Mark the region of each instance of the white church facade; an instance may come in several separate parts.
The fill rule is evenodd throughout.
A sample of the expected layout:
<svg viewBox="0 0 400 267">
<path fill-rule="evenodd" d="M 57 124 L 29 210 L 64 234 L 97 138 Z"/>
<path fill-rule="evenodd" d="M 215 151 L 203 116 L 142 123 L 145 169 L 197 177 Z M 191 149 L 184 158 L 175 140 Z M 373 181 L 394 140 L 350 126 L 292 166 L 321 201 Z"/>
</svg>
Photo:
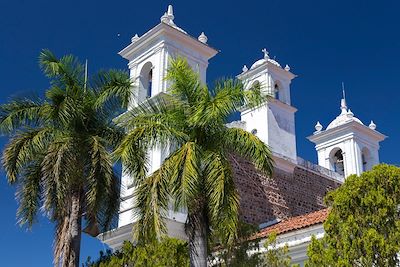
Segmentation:
<svg viewBox="0 0 400 267">
<path fill-rule="evenodd" d="M 239 127 L 256 135 L 264 142 L 269 145 L 274 155 L 275 169 L 272 179 L 267 183 L 261 180 L 256 170 L 243 159 L 235 161 L 234 172 L 237 177 L 237 184 L 241 197 L 241 216 L 243 220 L 260 226 L 260 236 L 264 237 L 275 228 L 279 235 L 278 242 L 282 245 L 288 242 L 293 263 L 303 264 L 306 257 L 306 249 L 312 235 L 323 237 L 322 224 L 327 214 L 323 201 L 325 193 L 341 185 L 346 177 L 352 174 L 359 174 L 379 163 L 379 146 L 386 136 L 378 132 L 373 121 L 367 127 L 348 109 L 345 98 L 341 100 L 340 113 L 324 130 L 318 121 L 313 134 L 307 138 L 315 144 L 318 157 L 318 166 L 298 157 L 296 147 L 295 118 L 296 108 L 291 105 L 291 85 L 296 76 L 291 71 L 289 66 L 282 67 L 278 62 L 271 58 L 264 48 L 262 58 L 249 67 L 244 66 L 237 78 L 242 81 L 246 90 L 257 84 L 271 97 L 267 104 L 257 108 L 241 110 L 241 120 L 228 123 L 228 127 Z M 196 39 L 175 24 L 172 6 L 169 6 L 167 11 L 161 18 L 160 23 L 140 37 L 136 35 L 131 39 L 131 43 L 119 53 L 127 61 L 132 81 L 139 90 L 132 97 L 131 107 L 162 92 L 167 93 L 169 84 L 164 78 L 171 59 L 178 56 L 186 58 L 191 67 L 200 74 L 201 81 L 206 83 L 207 67 L 211 58 L 217 55 L 218 51 L 209 45 L 207 36 L 202 32 Z M 97 237 L 114 249 L 120 248 L 124 240 L 131 240 L 132 225 L 134 224 L 133 209 L 134 190 L 131 177 L 123 175 L 121 188 L 121 202 L 117 228 Z M 187 214 L 170 210 L 166 219 L 169 233 L 172 237 L 185 238 L 184 227 Z M 151 172 L 159 168 L 169 151 L 153 150 L 150 158 Z"/>
</svg>

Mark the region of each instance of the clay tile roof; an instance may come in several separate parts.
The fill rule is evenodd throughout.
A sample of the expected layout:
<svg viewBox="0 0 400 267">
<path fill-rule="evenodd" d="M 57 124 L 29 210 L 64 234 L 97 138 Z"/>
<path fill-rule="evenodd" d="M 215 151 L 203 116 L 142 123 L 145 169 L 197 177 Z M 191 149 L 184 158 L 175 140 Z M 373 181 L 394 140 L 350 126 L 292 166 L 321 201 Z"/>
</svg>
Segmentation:
<svg viewBox="0 0 400 267">
<path fill-rule="evenodd" d="M 328 215 L 328 208 L 313 212 L 303 215 L 289 218 L 278 223 L 265 228 L 260 230 L 253 238 L 262 238 L 267 236 L 272 233 L 281 234 L 292 231 L 308 227 L 316 224 L 323 223 L 326 219 Z"/>
</svg>

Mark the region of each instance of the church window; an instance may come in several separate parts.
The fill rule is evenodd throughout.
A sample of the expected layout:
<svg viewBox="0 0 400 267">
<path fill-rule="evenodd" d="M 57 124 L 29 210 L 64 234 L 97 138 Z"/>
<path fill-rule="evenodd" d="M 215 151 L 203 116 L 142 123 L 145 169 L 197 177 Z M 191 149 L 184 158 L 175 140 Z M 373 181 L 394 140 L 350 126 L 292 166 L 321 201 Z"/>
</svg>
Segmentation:
<svg viewBox="0 0 400 267">
<path fill-rule="evenodd" d="M 367 171 L 371 169 L 370 162 L 370 153 L 368 149 L 364 147 L 362 150 L 362 156 L 361 154 L 362 162 L 362 170 L 363 172 Z"/>
<path fill-rule="evenodd" d="M 339 149 L 334 151 L 332 156 L 331 157 L 331 162 L 332 170 L 342 175 L 344 175 L 344 162 L 343 153 L 341 149 Z"/>
<path fill-rule="evenodd" d="M 276 83 L 274 86 L 274 98 L 279 100 L 280 98 L 279 93 L 280 95 L 280 89 L 278 84 Z"/>
<path fill-rule="evenodd" d="M 143 66 L 140 73 L 140 77 L 139 96 L 139 103 L 146 99 L 146 98 L 150 98 L 153 94 L 153 66 L 151 62 L 146 62 Z"/>
<path fill-rule="evenodd" d="M 151 97 L 152 95 L 152 78 L 153 70 L 151 69 L 148 75 L 148 79 L 147 94 L 147 98 Z"/>
</svg>

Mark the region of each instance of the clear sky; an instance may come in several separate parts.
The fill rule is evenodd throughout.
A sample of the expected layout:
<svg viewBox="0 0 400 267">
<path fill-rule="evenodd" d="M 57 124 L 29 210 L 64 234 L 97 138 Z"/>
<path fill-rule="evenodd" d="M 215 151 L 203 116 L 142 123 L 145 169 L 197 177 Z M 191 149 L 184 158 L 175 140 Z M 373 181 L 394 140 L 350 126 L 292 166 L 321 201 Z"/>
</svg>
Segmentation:
<svg viewBox="0 0 400 267">
<path fill-rule="evenodd" d="M 339 105 L 341 94 L 341 81 L 345 82 L 348 104 L 355 115 L 368 125 L 372 118 L 380 131 L 390 137 L 382 143 L 380 153 L 381 161 L 398 165 L 400 161 L 398 157 L 400 140 L 399 105 L 400 93 L 398 80 L 400 76 L 400 15 L 400 1 L 347 0 L 313 1 L 308 0 L 214 1 L 112 1 L 88 0 L 84 1 L 0 0 L 0 103 L 4 103 L 10 96 L 34 92 L 39 95 L 50 85 L 38 68 L 37 58 L 41 49 L 48 48 L 60 55 L 71 53 L 82 59 L 88 59 L 90 72 L 103 68 L 116 68 L 127 69 L 126 61 L 116 53 L 129 44 L 134 33 L 141 35 L 158 23 L 160 17 L 170 3 L 174 5 L 176 24 L 195 37 L 203 30 L 209 38 L 208 43 L 221 51 L 210 63 L 208 70 L 208 83 L 220 77 L 233 76 L 239 73 L 245 63 L 249 68 L 253 62 L 262 57 L 261 49 L 265 46 L 281 65 L 289 64 L 297 77 L 292 84 L 292 104 L 299 109 L 296 115 L 297 149 L 301 157 L 316 162 L 316 153 L 312 145 L 305 137 L 313 133 L 315 122 L 319 119 L 324 127 L 339 114 Z M 0 252 L 1 266 L 52 266 L 52 254 L 53 225 L 42 217 L 30 232 L 16 225 L 15 215 L 17 204 L 14 198 L 15 189 L 7 185 L 4 172 L 0 172 L 0 204 L 2 208 L 0 224 Z M 82 258 L 95 257 L 104 246 L 97 240 L 85 236 L 82 245 Z M 0 138 L 0 147 L 4 146 L 6 138 Z"/>
</svg>

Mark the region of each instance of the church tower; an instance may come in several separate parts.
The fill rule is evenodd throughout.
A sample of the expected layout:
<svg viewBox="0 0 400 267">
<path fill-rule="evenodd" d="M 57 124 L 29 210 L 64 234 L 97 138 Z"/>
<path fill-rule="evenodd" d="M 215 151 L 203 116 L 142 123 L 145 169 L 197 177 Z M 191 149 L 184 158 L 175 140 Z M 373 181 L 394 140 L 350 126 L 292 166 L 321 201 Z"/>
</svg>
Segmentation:
<svg viewBox="0 0 400 267">
<path fill-rule="evenodd" d="M 170 4 L 166 13 L 160 18 L 161 22 L 156 26 L 140 37 L 136 34 L 131 40 L 131 43 L 118 54 L 129 61 L 128 65 L 130 73 L 134 86 L 133 94 L 131 100 L 130 107 L 134 106 L 148 98 L 150 98 L 162 92 L 167 92 L 168 87 L 168 83 L 165 79 L 170 60 L 179 56 L 186 58 L 191 67 L 200 74 L 201 81 L 206 83 L 206 72 L 208 65 L 208 60 L 217 54 L 218 51 L 207 45 L 208 37 L 203 33 L 197 38 L 192 37 L 186 32 L 174 23 L 173 7 Z M 151 159 L 151 172 L 158 169 L 167 152 L 153 152 Z"/>
<path fill-rule="evenodd" d="M 265 94 L 272 96 L 267 104 L 253 109 L 246 108 L 241 111 L 241 119 L 243 127 L 248 131 L 254 133 L 264 142 L 269 145 L 273 153 L 280 158 L 289 158 L 293 163 L 297 161 L 295 126 L 295 119 L 294 115 L 297 109 L 291 106 L 290 89 L 291 82 L 296 76 L 291 72 L 288 65 L 284 68 L 276 61 L 270 58 L 266 49 L 263 49 L 264 57 L 253 64 L 249 69 L 244 65 L 243 72 L 236 77 L 243 81 L 245 90 L 250 90 L 254 85 L 259 85 Z"/>
<path fill-rule="evenodd" d="M 322 126 L 318 121 L 315 127 L 315 131 L 313 135 L 308 137 L 311 142 L 315 143 L 318 156 L 318 163 L 319 165 L 343 175 L 345 177 L 354 174 L 360 175 L 362 172 L 370 170 L 373 166 L 379 163 L 379 143 L 387 137 L 376 130 L 376 126 L 373 121 L 366 127 L 347 107 L 344 95 L 340 105 L 341 112 L 327 127 L 324 131 Z"/>
<path fill-rule="evenodd" d="M 218 51 L 207 45 L 208 37 L 202 32 L 198 38 L 193 37 L 175 24 L 174 20 L 173 7 L 170 5 L 168 9 L 160 19 L 160 23 L 141 36 L 136 35 L 131 39 L 131 43 L 118 54 L 128 61 L 128 65 L 130 73 L 130 77 L 133 83 L 134 87 L 130 104 L 128 109 L 137 105 L 148 98 L 153 97 L 162 92 L 168 92 L 168 83 L 165 79 L 170 61 L 174 58 L 179 57 L 184 57 L 192 68 L 199 73 L 202 82 L 206 84 L 206 72 L 208 65 L 208 61 L 218 53 Z M 133 189 L 131 186 L 132 182 L 132 178 L 124 174 L 122 180 L 121 202 L 118 227 L 120 231 L 125 231 L 123 227 L 131 223 L 133 219 L 132 210 L 132 201 Z M 149 173 L 153 172 L 158 169 L 169 152 L 157 148 L 149 152 Z M 185 221 L 185 214 L 177 214 L 171 212 L 170 216 L 172 220 Z M 118 242 L 129 235 L 130 230 L 118 237 Z"/>
</svg>

